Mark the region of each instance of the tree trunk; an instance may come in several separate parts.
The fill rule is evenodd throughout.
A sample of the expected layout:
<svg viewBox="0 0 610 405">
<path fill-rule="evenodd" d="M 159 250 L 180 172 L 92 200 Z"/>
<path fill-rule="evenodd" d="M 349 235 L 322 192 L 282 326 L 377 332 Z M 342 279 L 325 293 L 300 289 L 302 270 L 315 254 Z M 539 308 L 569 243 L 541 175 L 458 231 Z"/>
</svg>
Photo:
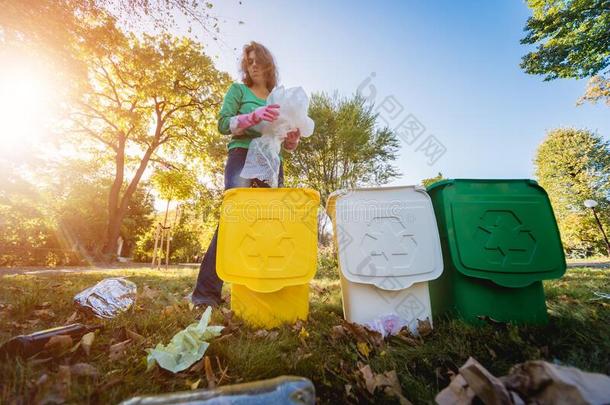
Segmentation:
<svg viewBox="0 0 610 405">
<path fill-rule="evenodd" d="M 116 252 L 117 239 L 120 233 L 120 227 L 122 219 L 118 215 L 121 188 L 124 180 L 125 148 L 126 139 L 121 133 L 118 138 L 118 146 L 115 158 L 115 177 L 109 194 L 108 205 L 108 221 L 102 253 L 108 255 Z"/>
</svg>

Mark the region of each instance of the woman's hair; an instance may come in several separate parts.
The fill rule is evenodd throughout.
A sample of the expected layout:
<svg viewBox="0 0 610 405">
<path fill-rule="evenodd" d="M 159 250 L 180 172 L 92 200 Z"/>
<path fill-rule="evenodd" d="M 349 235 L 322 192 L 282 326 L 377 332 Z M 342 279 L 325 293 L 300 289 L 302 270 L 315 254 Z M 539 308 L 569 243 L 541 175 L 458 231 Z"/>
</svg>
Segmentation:
<svg viewBox="0 0 610 405">
<path fill-rule="evenodd" d="M 248 72 L 248 55 L 251 51 L 255 52 L 257 59 L 257 64 L 260 64 L 266 79 L 266 85 L 268 90 L 271 91 L 276 86 L 278 78 L 277 68 L 273 57 L 270 51 L 264 46 L 257 42 L 253 41 L 244 46 L 241 61 L 242 81 L 249 87 L 253 86 L 253 81 Z"/>
</svg>

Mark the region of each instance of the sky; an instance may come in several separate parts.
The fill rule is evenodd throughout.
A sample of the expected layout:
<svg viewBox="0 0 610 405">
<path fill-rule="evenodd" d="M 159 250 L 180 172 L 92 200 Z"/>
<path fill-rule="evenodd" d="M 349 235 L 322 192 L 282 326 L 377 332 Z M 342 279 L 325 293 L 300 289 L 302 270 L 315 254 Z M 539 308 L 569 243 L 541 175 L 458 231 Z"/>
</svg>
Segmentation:
<svg viewBox="0 0 610 405">
<path fill-rule="evenodd" d="M 238 62 L 243 45 L 252 40 L 259 41 L 271 50 L 278 65 L 281 84 L 288 87 L 301 86 L 309 93 L 338 91 L 340 95 L 349 96 L 359 91 L 376 105 L 382 119 L 401 134 L 401 150 L 395 164 L 403 175 L 390 185 L 412 185 L 441 172 L 447 178 L 534 178 L 533 156 L 548 130 L 564 126 L 590 129 L 608 138 L 610 134 L 610 112 L 604 104 L 576 106 L 576 102 L 584 91 L 587 81 L 566 79 L 544 82 L 542 77 L 525 74 L 519 66 L 521 58 L 530 48 L 520 44 L 525 23 L 531 13 L 524 2 L 503 0 L 495 1 L 378 1 L 318 1 L 243 0 L 215 2 L 214 13 L 226 22 L 221 24 L 220 41 L 204 40 L 205 51 L 216 60 L 216 66 L 238 79 Z"/>
</svg>

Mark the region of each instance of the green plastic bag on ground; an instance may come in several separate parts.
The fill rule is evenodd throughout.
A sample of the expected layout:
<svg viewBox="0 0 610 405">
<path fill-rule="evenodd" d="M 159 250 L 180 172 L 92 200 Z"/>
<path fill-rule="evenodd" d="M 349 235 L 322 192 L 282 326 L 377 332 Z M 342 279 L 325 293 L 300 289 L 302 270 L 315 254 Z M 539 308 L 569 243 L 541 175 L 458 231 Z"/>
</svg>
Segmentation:
<svg viewBox="0 0 610 405">
<path fill-rule="evenodd" d="M 175 335 L 171 340 L 169 344 L 165 346 L 160 343 L 153 349 L 147 349 L 147 367 L 149 371 L 156 363 L 161 367 L 174 373 L 177 373 L 187 369 L 202 358 L 209 345 L 208 341 L 213 338 L 219 336 L 224 326 L 208 326 L 209 321 L 211 316 L 212 308 L 208 307 L 204 312 L 199 322 L 191 324 L 186 328 Z"/>
</svg>

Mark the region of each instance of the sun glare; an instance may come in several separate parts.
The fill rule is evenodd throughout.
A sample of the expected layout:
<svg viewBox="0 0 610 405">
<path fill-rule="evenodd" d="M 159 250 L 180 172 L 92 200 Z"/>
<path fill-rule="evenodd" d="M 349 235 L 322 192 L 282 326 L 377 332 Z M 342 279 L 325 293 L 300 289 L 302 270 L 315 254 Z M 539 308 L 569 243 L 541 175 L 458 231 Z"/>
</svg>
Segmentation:
<svg viewBox="0 0 610 405">
<path fill-rule="evenodd" d="M 42 68 L 37 66 L 31 61 L 13 61 L 8 64 L 0 65 L 0 127 L 0 155 L 8 156 L 19 151 L 30 147 L 35 143 L 43 139 L 46 133 L 55 106 L 52 82 L 49 73 Z"/>
</svg>

